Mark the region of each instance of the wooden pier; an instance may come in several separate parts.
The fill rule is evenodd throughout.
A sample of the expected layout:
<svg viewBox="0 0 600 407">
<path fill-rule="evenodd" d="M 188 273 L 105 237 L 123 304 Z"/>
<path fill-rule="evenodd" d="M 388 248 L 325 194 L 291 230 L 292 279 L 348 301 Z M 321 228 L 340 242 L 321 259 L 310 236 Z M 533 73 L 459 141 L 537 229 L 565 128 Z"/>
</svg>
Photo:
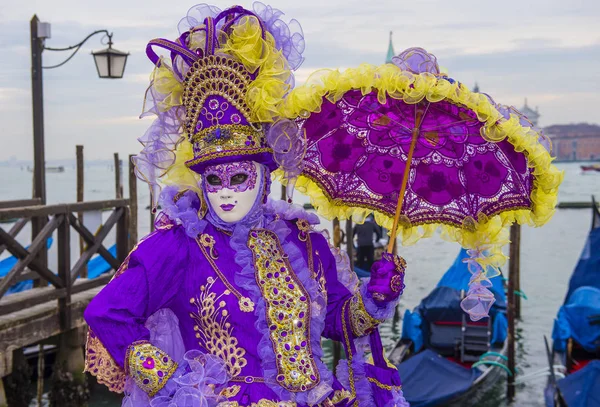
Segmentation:
<svg viewBox="0 0 600 407">
<path fill-rule="evenodd" d="M 137 240 L 137 230 L 132 230 L 137 224 L 137 197 L 135 185 L 137 181 L 130 167 L 130 199 L 123 199 L 121 182 L 117 175 L 115 188 L 118 199 L 67 204 L 43 205 L 41 198 L 0 202 L 0 254 L 8 252 L 16 258 L 16 263 L 4 278 L 0 278 L 0 378 L 5 378 L 13 373 L 18 363 L 23 363 L 23 349 L 35 345 L 54 345 L 57 352 L 55 367 L 71 373 L 75 382 L 85 383 L 83 350 L 85 342 L 86 326 L 83 316 L 84 311 L 91 300 L 111 279 Z M 92 279 L 87 277 L 87 263 L 96 255 L 101 256 L 112 270 Z M 104 220 L 99 230 L 89 230 L 82 221 L 87 212 L 103 212 Z M 78 196 L 78 200 L 83 200 L 83 151 L 78 147 Z M 25 246 L 17 241 L 17 236 L 29 222 L 32 230 L 31 245 Z M 50 237 L 56 242 L 57 263 L 55 268 L 49 266 L 47 247 Z M 33 279 L 34 287 L 24 291 L 7 295 L 8 290 L 15 284 Z M 116 256 L 112 255 L 105 244 L 105 239 L 112 233 L 116 234 Z M 11 405 L 7 400 L 2 380 L 0 380 L 0 407 Z M 120 163 L 116 155 L 115 173 L 119 175 Z M 79 236 L 75 239 L 70 238 L 72 233 Z"/>
</svg>

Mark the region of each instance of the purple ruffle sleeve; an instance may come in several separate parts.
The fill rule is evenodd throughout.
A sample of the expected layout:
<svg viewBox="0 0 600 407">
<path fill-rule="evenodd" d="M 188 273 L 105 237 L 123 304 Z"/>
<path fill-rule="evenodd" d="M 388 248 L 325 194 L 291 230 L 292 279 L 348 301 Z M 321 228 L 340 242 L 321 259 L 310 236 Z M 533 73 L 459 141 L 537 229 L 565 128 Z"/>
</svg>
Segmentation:
<svg viewBox="0 0 600 407">
<path fill-rule="evenodd" d="M 171 226 L 167 229 L 158 230 L 142 240 L 125 261 L 122 274 L 112 280 L 89 304 L 84 314 L 87 323 L 118 365 L 123 368 L 128 347 L 134 342 L 142 340 L 149 340 L 151 334 L 145 324 L 150 316 L 160 309 L 168 307 L 179 291 L 181 280 L 181 274 L 185 269 L 184 264 L 188 261 L 189 245 L 195 242 L 187 237 L 184 228 L 179 226 Z"/>
</svg>

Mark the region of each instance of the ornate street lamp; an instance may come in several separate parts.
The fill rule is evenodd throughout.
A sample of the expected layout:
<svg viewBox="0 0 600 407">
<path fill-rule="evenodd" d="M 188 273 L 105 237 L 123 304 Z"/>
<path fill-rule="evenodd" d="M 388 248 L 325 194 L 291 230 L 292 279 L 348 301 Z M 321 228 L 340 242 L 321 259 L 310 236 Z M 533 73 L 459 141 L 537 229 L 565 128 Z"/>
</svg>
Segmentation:
<svg viewBox="0 0 600 407">
<path fill-rule="evenodd" d="M 108 35 L 109 40 L 108 44 L 108 48 L 100 51 L 92 52 L 95 62 L 98 74 L 100 78 L 106 78 L 115 79 L 122 78 L 125 68 L 127 58 L 129 54 L 112 48 L 112 35 Z"/>
<path fill-rule="evenodd" d="M 93 36 L 97 34 L 104 34 L 108 39 L 108 48 L 100 51 L 92 52 L 99 78 L 106 78 L 115 79 L 123 77 L 126 61 L 129 54 L 112 48 L 112 34 L 106 30 L 94 31 L 77 44 L 68 47 L 60 48 L 47 47 L 44 42 L 51 37 L 51 27 L 49 23 L 42 22 L 34 15 L 30 23 L 30 31 L 32 66 L 32 90 L 33 112 L 34 160 L 34 197 L 40 198 L 42 204 L 46 204 L 45 171 L 44 135 L 43 100 L 43 84 L 42 70 L 57 68 L 65 64 L 74 57 L 84 44 Z M 42 51 L 72 51 L 72 52 L 65 60 L 58 64 L 50 66 L 42 66 Z"/>
</svg>

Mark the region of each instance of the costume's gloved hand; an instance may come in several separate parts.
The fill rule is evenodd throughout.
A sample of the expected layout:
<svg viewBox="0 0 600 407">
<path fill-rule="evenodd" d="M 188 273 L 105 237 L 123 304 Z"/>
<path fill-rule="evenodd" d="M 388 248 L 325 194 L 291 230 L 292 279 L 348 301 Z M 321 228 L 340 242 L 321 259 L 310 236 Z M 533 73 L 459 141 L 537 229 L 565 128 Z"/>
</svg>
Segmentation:
<svg viewBox="0 0 600 407">
<path fill-rule="evenodd" d="M 395 256 L 389 253 L 384 253 L 381 260 L 374 263 L 371 268 L 371 276 L 366 288 L 375 301 L 384 303 L 394 301 L 402 294 L 405 287 L 404 279 L 406 263 L 404 259 L 398 256 Z"/>
</svg>

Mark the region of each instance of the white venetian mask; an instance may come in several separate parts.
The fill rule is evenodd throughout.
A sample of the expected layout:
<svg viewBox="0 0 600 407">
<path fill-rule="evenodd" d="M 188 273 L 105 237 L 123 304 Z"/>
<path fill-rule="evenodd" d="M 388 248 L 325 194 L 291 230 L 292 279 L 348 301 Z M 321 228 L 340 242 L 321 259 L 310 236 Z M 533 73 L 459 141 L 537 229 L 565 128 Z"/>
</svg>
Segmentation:
<svg viewBox="0 0 600 407">
<path fill-rule="evenodd" d="M 260 190 L 260 177 L 262 177 L 262 167 L 257 163 L 249 161 L 238 162 L 222 164 L 207 167 L 202 175 L 208 201 L 214 213 L 223 221 L 229 223 L 234 223 L 243 219 L 250 211 L 254 205 Z"/>
</svg>

